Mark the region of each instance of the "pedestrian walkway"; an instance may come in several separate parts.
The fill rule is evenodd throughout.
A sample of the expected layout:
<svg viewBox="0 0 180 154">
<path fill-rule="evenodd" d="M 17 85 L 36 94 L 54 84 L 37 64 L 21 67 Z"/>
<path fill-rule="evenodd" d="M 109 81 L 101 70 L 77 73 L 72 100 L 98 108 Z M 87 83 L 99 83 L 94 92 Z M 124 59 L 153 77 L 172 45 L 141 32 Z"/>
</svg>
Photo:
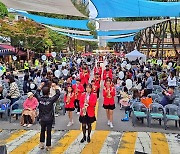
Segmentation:
<svg viewBox="0 0 180 154">
<path fill-rule="evenodd" d="M 87 142 L 83 143 L 79 143 L 82 137 L 82 131 L 78 130 L 72 130 L 68 131 L 52 131 L 52 148 L 50 153 L 55 154 L 63 154 L 61 153 L 70 154 L 132 154 L 136 153 L 157 154 L 179 154 L 180 142 L 178 139 L 177 134 L 151 133 L 145 132 L 124 132 L 106 131 L 94 130 L 91 135 L 91 142 L 88 144 Z M 38 146 L 39 142 L 39 136 L 40 132 L 37 130 L 0 130 L 0 143 L 4 143 L 7 147 L 8 153 L 13 154 L 43 154 L 47 152 L 44 150 L 40 150 Z"/>
</svg>

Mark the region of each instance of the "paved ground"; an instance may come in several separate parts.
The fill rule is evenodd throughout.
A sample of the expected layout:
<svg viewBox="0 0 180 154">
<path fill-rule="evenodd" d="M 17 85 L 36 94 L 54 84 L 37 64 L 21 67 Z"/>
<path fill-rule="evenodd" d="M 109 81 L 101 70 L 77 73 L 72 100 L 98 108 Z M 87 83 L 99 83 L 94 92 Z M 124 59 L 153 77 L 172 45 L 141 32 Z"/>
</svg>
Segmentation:
<svg viewBox="0 0 180 154">
<path fill-rule="evenodd" d="M 80 140 L 82 136 L 80 125 L 78 118 L 79 116 L 74 112 L 73 116 L 75 124 L 71 127 L 67 127 L 68 119 L 67 115 L 61 115 L 56 118 L 56 125 L 55 125 L 52 137 L 53 148 L 51 153 L 55 153 L 59 154 L 63 153 L 70 154 L 99 154 L 97 153 L 106 154 L 112 154 L 116 153 L 125 154 L 131 154 L 140 152 L 144 153 L 163 154 L 173 153 L 171 154 L 179 154 L 180 144 L 180 140 L 176 137 L 179 132 L 179 128 L 176 128 L 174 122 L 168 122 L 169 128 L 166 130 L 155 121 L 152 121 L 152 128 L 147 127 L 147 123 L 142 124 L 139 120 L 134 128 L 132 125 L 131 118 L 129 122 L 121 122 L 121 120 L 124 116 L 124 110 L 119 110 L 119 106 L 117 104 L 114 113 L 114 128 L 110 129 L 107 123 L 105 111 L 102 107 L 103 99 L 101 90 L 101 95 L 96 107 L 96 111 L 97 121 L 93 125 L 92 142 L 89 144 L 80 144 Z M 47 152 L 39 150 L 38 146 L 39 142 L 39 133 L 40 127 L 38 123 L 34 125 L 29 129 L 24 130 L 24 128 L 19 124 L 19 120 L 12 120 L 12 124 L 8 122 L 3 119 L 0 119 L 0 144 L 3 143 L 7 145 L 8 153 L 24 154 L 29 153 L 38 154 L 42 153 L 43 154 Z"/>
<path fill-rule="evenodd" d="M 124 132 L 124 133 L 113 131 L 99 131 L 97 130 L 92 132 L 91 141 L 89 144 L 85 143 L 80 143 L 82 136 L 82 132 L 79 130 L 72 130 L 68 131 L 53 131 L 52 140 L 52 144 L 53 148 L 51 149 L 50 153 L 55 154 L 59 154 L 63 153 L 68 154 L 115 154 L 132 154 L 136 153 L 159 154 L 179 154 L 180 142 L 177 137 L 177 134 L 152 133 L 142 132 Z M 15 154 L 27 154 L 25 153 L 34 154 L 41 154 L 48 153 L 44 150 L 40 150 L 38 146 L 39 142 L 39 130 L 2 130 L 0 133 L 0 142 L 5 143 L 8 149 L 8 153 Z"/>
</svg>

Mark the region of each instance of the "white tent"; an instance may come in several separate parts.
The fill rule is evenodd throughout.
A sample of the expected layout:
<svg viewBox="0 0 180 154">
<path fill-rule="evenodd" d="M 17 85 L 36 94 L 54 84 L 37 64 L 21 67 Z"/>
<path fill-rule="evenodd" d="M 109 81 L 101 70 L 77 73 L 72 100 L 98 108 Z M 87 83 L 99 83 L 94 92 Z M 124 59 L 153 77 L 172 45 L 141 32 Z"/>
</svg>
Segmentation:
<svg viewBox="0 0 180 154">
<path fill-rule="evenodd" d="M 133 61 L 137 59 L 138 57 L 138 59 L 141 58 L 142 58 L 142 61 L 145 62 L 146 60 L 146 55 L 141 53 L 142 52 L 136 51 L 138 50 L 134 50 L 129 53 L 124 56 L 129 59 L 131 61 Z"/>
</svg>

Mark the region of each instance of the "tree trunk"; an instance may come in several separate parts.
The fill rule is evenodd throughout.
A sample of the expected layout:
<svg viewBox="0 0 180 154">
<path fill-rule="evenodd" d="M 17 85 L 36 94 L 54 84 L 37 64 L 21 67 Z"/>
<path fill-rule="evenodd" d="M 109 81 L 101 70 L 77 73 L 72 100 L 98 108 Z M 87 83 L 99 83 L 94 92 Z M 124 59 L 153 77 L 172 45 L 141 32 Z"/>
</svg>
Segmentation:
<svg viewBox="0 0 180 154">
<path fill-rule="evenodd" d="M 178 58 L 177 61 L 177 66 L 179 66 L 180 64 L 180 55 L 177 50 L 177 48 L 175 42 L 175 38 L 174 40 L 175 36 L 173 32 L 171 19 L 170 21 L 169 19 L 169 28 L 171 35 L 173 45 L 175 53 L 176 53 L 176 57 Z M 179 70 L 178 69 L 177 74 L 179 74 Z"/>
<path fill-rule="evenodd" d="M 162 46 L 161 57 L 163 60 L 163 56 L 164 50 L 163 52 L 164 48 L 164 41 L 167 28 L 168 24 L 168 22 L 166 22 L 163 24 L 163 28 L 162 41 Z"/>
</svg>

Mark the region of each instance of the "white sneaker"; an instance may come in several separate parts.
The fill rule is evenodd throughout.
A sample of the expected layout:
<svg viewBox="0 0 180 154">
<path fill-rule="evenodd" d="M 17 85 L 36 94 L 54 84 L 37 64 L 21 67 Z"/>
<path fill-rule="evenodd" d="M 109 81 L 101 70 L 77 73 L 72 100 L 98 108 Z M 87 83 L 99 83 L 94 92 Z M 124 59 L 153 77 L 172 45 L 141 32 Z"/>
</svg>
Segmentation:
<svg viewBox="0 0 180 154">
<path fill-rule="evenodd" d="M 73 125 L 72 122 L 69 122 L 67 126 L 68 127 L 72 126 Z"/>
<path fill-rule="evenodd" d="M 32 125 L 33 124 L 28 124 L 27 126 L 29 129 Z"/>
<path fill-rule="evenodd" d="M 81 112 L 77 112 L 77 115 L 81 114 L 79 113 Z"/>
<path fill-rule="evenodd" d="M 72 119 L 71 123 L 74 124 L 74 121 Z"/>
<path fill-rule="evenodd" d="M 55 113 L 55 117 L 58 117 L 60 115 L 56 114 Z"/>
<path fill-rule="evenodd" d="M 113 125 L 111 121 L 110 124 L 110 128 L 113 128 Z"/>
<path fill-rule="evenodd" d="M 27 127 L 28 124 L 24 124 L 23 127 Z"/>
<path fill-rule="evenodd" d="M 110 122 L 109 119 L 107 125 L 110 126 Z"/>
</svg>

